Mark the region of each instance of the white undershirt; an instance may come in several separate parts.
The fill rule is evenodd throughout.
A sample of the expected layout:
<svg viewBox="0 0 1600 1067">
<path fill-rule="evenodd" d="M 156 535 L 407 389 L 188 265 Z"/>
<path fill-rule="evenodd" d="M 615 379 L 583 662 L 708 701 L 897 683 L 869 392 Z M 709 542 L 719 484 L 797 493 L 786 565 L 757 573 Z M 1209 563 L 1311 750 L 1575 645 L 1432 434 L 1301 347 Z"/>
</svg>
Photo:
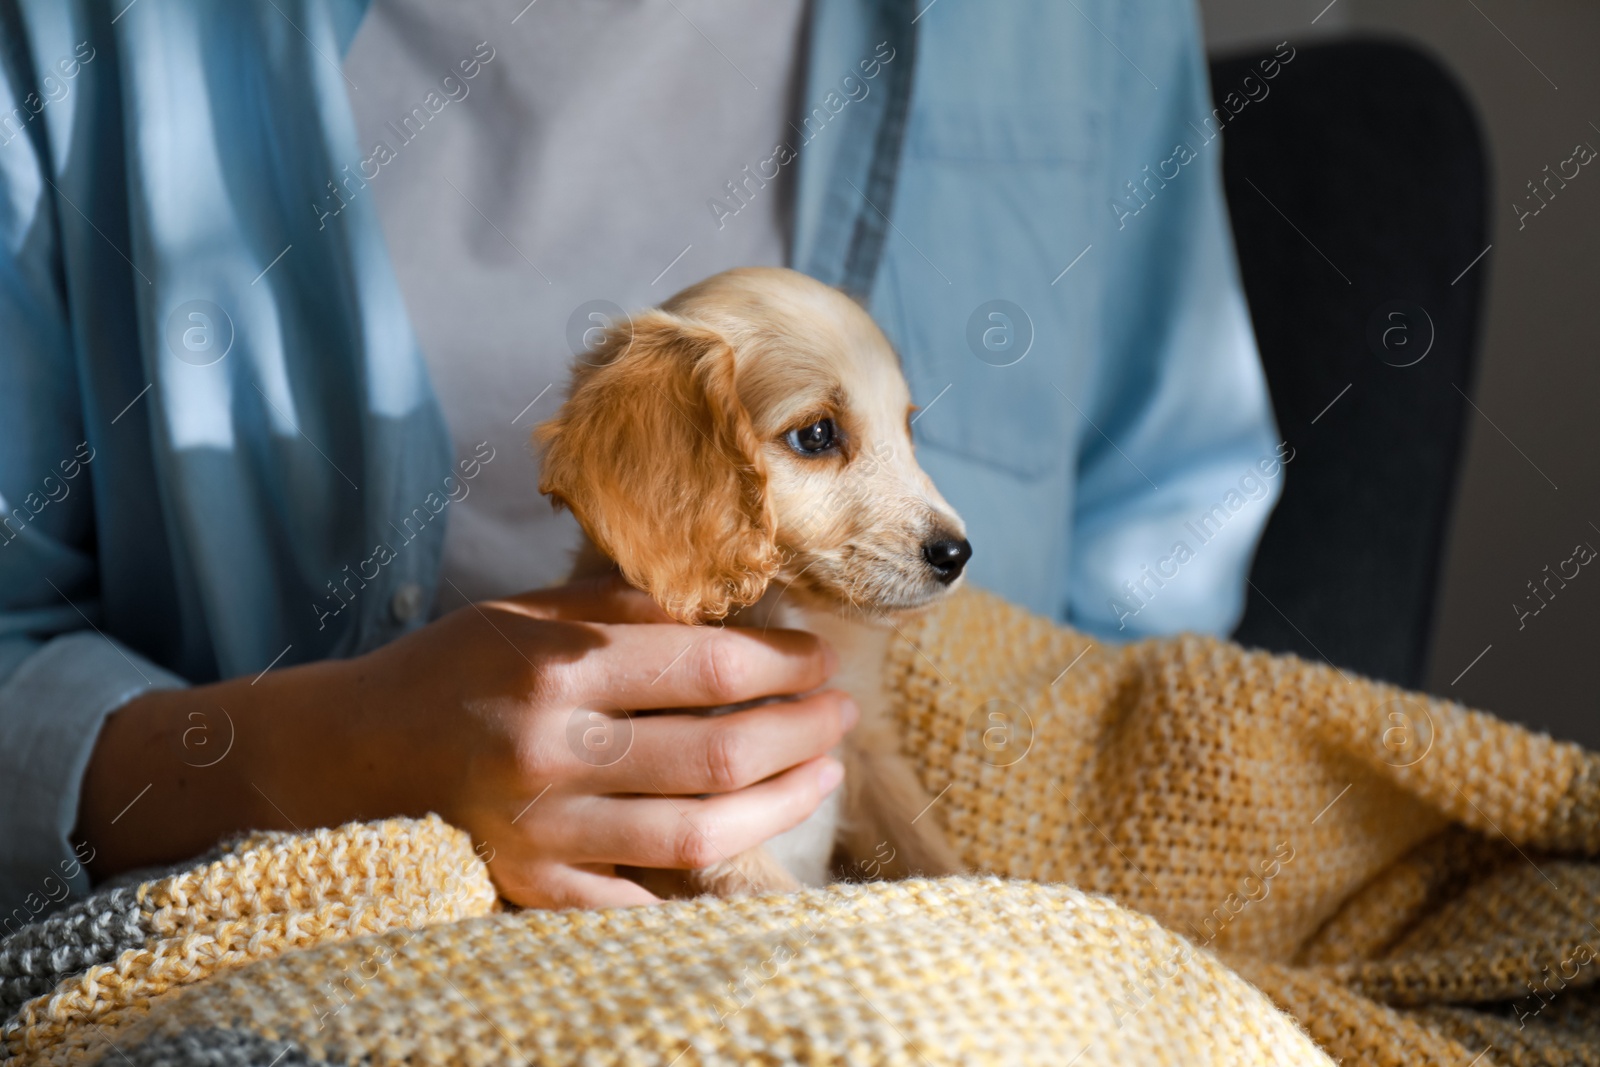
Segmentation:
<svg viewBox="0 0 1600 1067">
<path fill-rule="evenodd" d="M 800 67 L 804 0 L 744 4 L 701 0 L 549 0 L 522 8 L 505 0 L 374 0 L 344 63 L 364 159 L 381 227 L 458 456 L 466 458 L 485 440 L 495 451 L 462 500 L 451 505 L 437 610 L 559 582 L 570 567 L 577 525 L 539 496 L 528 432 L 558 409 L 570 363 L 569 320 L 582 304 L 602 299 L 628 310 L 653 305 L 700 278 L 737 265 L 780 265 L 787 263 L 792 167 L 762 188 L 744 184 L 745 207 L 720 219 L 707 203 L 715 196 L 736 207 L 725 185 L 770 156 L 787 132 Z"/>
</svg>

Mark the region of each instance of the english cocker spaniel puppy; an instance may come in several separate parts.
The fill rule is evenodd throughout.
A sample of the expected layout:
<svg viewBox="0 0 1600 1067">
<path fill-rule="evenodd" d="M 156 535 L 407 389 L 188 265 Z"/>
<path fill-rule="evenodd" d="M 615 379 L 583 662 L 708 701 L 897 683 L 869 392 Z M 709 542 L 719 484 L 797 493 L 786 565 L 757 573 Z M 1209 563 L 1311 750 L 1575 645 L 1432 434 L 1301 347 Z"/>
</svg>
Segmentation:
<svg viewBox="0 0 1600 1067">
<path fill-rule="evenodd" d="M 543 453 L 540 490 L 573 512 L 587 535 L 574 578 L 614 568 L 682 623 L 792 627 L 812 631 L 832 643 L 841 661 L 834 681 L 858 702 L 862 719 L 844 743 L 845 783 L 807 821 L 757 849 L 673 880 L 659 872 L 629 872 L 659 893 L 732 895 L 825 883 L 835 859 L 866 861 L 888 875 L 953 873 L 962 867 L 932 818 L 918 818 L 931 802 L 904 756 L 881 678 L 894 616 L 923 608 L 955 587 L 972 552 L 961 521 L 914 459 L 910 428 L 913 406 L 893 348 L 869 315 L 844 294 L 795 271 L 746 267 L 717 274 L 621 324 L 574 364 L 569 396 L 560 412 L 534 432 Z"/>
</svg>

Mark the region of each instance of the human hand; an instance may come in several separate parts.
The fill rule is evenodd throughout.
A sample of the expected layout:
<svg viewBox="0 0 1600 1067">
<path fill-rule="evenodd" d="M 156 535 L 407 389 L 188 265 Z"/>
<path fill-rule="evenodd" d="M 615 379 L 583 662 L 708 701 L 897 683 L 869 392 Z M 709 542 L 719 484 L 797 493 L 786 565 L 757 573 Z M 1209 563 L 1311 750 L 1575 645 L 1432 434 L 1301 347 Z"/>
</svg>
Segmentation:
<svg viewBox="0 0 1600 1067">
<path fill-rule="evenodd" d="M 529 906 L 605 906 L 653 901 L 654 895 L 615 874 L 615 865 L 692 870 L 725 860 L 801 822 L 839 782 L 843 769 L 828 753 L 856 720 L 850 698 L 834 690 L 712 717 L 671 712 L 816 689 L 833 672 L 834 654 L 809 633 L 683 626 L 671 621 L 648 597 L 611 578 L 466 607 L 366 657 L 368 698 L 393 717 L 385 729 L 422 763 L 408 808 L 428 807 L 487 845 L 491 874 L 507 899 Z M 619 709 L 669 709 L 667 714 L 621 716 Z"/>
<path fill-rule="evenodd" d="M 594 721 L 593 713 L 716 706 L 817 689 L 837 662 L 822 643 L 807 633 L 685 626 L 671 622 L 648 597 L 612 578 L 468 606 L 365 656 L 271 672 L 254 685 L 236 681 L 141 697 L 109 719 L 86 778 L 78 836 L 94 843 L 101 858 L 97 873 L 188 855 L 236 829 L 334 825 L 349 819 L 435 813 L 472 834 L 502 895 L 521 905 L 598 907 L 653 902 L 653 894 L 616 874 L 615 867 L 699 868 L 733 856 L 801 822 L 838 783 L 843 771 L 828 754 L 858 715 L 847 696 L 832 690 L 713 717 L 672 712 Z M 153 773 L 152 761 L 178 748 L 173 735 L 198 707 L 227 706 L 239 737 L 231 774 L 179 769 L 177 786 Z M 115 832 L 106 819 L 152 775 L 158 782 Z M 588 744 L 607 730 L 611 748 Z"/>
</svg>

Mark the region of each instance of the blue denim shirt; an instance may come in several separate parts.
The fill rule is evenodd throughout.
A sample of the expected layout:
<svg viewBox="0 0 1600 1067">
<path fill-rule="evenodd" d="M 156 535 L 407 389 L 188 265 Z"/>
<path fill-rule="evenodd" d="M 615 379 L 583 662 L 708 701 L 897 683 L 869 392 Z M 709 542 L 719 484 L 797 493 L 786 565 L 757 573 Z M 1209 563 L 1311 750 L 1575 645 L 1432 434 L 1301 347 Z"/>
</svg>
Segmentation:
<svg viewBox="0 0 1600 1067">
<path fill-rule="evenodd" d="M 369 650 L 426 619 L 453 485 L 461 479 L 368 197 L 326 220 L 327 182 L 361 158 L 339 62 L 363 15 L 363 0 L 278 0 L 275 4 L 23 0 L 0 10 L 0 750 L 0 920 L 34 914 L 87 882 L 68 844 L 84 769 L 103 718 L 139 693 Z M 1230 246 L 1203 54 L 1190 0 L 1022 0 L 1001 6 L 898 0 L 814 0 L 797 150 L 793 266 L 861 296 L 901 352 L 920 414 L 915 424 L 920 460 L 971 529 L 971 579 L 1035 610 L 1115 638 L 1186 629 L 1226 632 L 1241 612 L 1243 574 L 1279 484 L 1251 474 L 1277 442 Z M 394 550 L 332 622 L 312 610 L 351 566 L 368 566 L 379 542 Z M 1208 540 L 1184 535 L 1186 522 L 1221 513 Z"/>
</svg>

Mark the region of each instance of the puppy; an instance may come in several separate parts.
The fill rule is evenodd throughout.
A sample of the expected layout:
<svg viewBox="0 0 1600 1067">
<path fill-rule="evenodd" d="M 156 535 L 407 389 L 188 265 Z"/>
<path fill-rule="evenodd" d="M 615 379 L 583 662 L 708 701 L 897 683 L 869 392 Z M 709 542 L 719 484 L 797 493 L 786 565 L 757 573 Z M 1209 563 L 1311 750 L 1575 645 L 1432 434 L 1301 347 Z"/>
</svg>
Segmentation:
<svg viewBox="0 0 1600 1067">
<path fill-rule="evenodd" d="M 887 338 L 859 306 L 838 291 L 790 269 L 745 268 L 714 275 L 621 326 L 575 364 L 568 398 L 560 413 L 533 433 L 543 453 L 540 491 L 573 511 L 588 536 L 574 578 L 614 568 L 679 621 L 798 628 L 829 640 L 841 659 L 835 683 L 858 703 L 862 719 L 843 745 L 846 782 L 801 825 L 758 848 L 674 882 L 632 871 L 648 887 L 672 894 L 766 892 L 826 883 L 836 847 L 845 862 L 872 863 L 873 875 L 944 874 L 962 869 L 933 816 L 918 819 L 931 802 L 902 751 L 881 675 L 895 616 L 927 606 L 957 586 L 971 551 L 962 523 L 912 457 L 910 394 Z"/>
</svg>

